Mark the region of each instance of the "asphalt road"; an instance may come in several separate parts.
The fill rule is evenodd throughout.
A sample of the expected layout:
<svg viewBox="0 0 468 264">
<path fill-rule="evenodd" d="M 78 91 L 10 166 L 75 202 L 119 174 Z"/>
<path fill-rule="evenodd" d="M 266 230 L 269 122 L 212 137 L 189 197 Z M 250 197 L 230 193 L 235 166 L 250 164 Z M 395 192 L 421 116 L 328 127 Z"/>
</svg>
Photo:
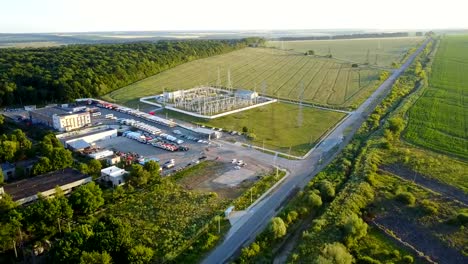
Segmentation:
<svg viewBox="0 0 468 264">
<path fill-rule="evenodd" d="M 281 158 L 277 158 L 276 163 L 290 172 L 290 176 L 274 191 L 261 202 L 254 206 L 243 216 L 246 218 L 238 222 L 240 226 L 232 227 L 238 230 L 229 236 L 216 248 L 208 255 L 202 263 L 211 264 L 225 263 L 239 251 L 242 247 L 246 246 L 254 240 L 257 234 L 261 232 L 266 226 L 270 220 L 280 209 L 284 205 L 295 189 L 303 187 L 335 157 L 351 140 L 353 136 L 367 117 L 389 92 L 396 79 L 405 71 L 430 40 L 426 40 L 422 46 L 398 69 L 394 71 L 390 77 L 384 82 L 379 87 L 358 109 L 350 114 L 347 119 L 337 127 L 323 141 L 306 159 L 297 161 L 286 160 Z M 249 156 L 253 156 L 257 159 L 273 161 L 272 156 L 262 153 L 258 151 L 244 148 L 242 154 Z"/>
</svg>

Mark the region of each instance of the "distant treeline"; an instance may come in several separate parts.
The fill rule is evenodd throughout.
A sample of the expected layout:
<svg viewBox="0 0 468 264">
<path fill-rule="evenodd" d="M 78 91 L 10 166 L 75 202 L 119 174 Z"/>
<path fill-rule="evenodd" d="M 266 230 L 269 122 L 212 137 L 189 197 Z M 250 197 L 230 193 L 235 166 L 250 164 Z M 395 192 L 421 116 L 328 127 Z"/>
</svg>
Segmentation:
<svg viewBox="0 0 468 264">
<path fill-rule="evenodd" d="M 77 98 L 99 96 L 186 62 L 228 52 L 251 45 L 261 44 L 265 40 L 258 38 L 247 38 L 240 40 L 201 40 L 179 41 L 163 41 L 155 43 L 101 44 L 85 45 L 73 45 L 58 47 L 29 49 L 0 49 L 0 106 L 16 104 L 36 104 L 61 101 L 69 101 Z"/>
<path fill-rule="evenodd" d="M 369 33 L 349 34 L 345 35 L 325 36 L 313 36 L 291 37 L 284 37 L 272 39 L 275 40 L 285 41 L 300 40 L 326 40 L 347 39 L 372 38 L 377 38 L 398 37 L 408 37 L 410 33 L 406 32 L 397 32 L 393 33 Z"/>
</svg>

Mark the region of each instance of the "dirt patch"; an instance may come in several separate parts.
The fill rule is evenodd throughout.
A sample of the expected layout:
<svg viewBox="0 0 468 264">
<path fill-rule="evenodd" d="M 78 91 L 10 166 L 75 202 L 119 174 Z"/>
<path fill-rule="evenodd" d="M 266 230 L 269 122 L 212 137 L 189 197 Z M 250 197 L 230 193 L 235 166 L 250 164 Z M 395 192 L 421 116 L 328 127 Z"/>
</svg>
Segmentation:
<svg viewBox="0 0 468 264">
<path fill-rule="evenodd" d="M 441 194 L 447 197 L 458 201 L 466 205 L 468 204 L 468 196 L 461 190 L 457 188 L 440 182 L 436 180 L 430 178 L 422 174 L 418 173 L 399 164 L 393 164 L 389 165 L 381 166 L 381 170 L 401 177 L 408 180 L 413 181 L 417 184 L 432 190 Z"/>
<path fill-rule="evenodd" d="M 419 224 L 411 221 L 411 220 L 404 217 L 404 215 L 399 214 L 400 210 L 396 206 L 391 210 L 387 210 L 386 213 L 378 215 L 374 220 L 374 221 L 395 233 L 398 237 L 412 245 L 420 251 L 424 252 L 424 254 L 428 256 L 433 260 L 439 263 L 468 263 L 468 257 L 463 255 L 460 251 L 447 245 L 432 233 L 431 230 L 428 230 Z"/>
<path fill-rule="evenodd" d="M 208 192 L 216 192 L 220 198 L 230 199 L 234 199 L 238 197 L 258 179 L 257 175 L 262 175 L 262 171 L 252 170 L 256 168 L 254 165 L 238 170 L 234 169 L 235 165 L 226 161 L 206 161 L 203 168 L 194 172 L 178 180 L 178 183 L 187 189 Z"/>
</svg>

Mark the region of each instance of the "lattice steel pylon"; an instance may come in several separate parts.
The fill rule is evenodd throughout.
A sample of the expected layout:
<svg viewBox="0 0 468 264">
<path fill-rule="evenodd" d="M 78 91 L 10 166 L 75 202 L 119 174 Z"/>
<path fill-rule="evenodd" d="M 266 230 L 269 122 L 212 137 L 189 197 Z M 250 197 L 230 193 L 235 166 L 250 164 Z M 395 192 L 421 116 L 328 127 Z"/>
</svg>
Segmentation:
<svg viewBox="0 0 468 264">
<path fill-rule="evenodd" d="M 226 88 L 230 91 L 232 91 L 233 86 L 232 85 L 231 76 L 231 72 L 229 67 L 227 74 L 227 84 Z"/>
<path fill-rule="evenodd" d="M 261 90 L 261 94 L 262 96 L 266 96 L 267 85 L 265 79 L 262 83 Z"/>
<path fill-rule="evenodd" d="M 217 72 L 217 78 L 216 85 L 218 88 L 221 87 L 221 82 L 220 73 L 220 69 L 218 65 Z"/>
<path fill-rule="evenodd" d="M 300 85 L 299 102 L 299 106 L 297 120 L 297 125 L 298 127 L 302 127 L 303 121 L 303 106 L 302 104 L 304 95 L 304 91 L 305 87 L 304 88 L 304 83 L 302 80 Z"/>
</svg>

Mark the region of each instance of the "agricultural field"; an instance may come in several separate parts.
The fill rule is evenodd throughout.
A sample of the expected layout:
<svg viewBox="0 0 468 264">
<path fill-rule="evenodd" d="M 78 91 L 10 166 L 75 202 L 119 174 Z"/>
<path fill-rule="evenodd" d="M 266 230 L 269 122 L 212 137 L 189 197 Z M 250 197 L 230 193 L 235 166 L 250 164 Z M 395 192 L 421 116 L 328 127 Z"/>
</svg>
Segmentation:
<svg viewBox="0 0 468 264">
<path fill-rule="evenodd" d="M 170 111 L 167 112 L 169 118 L 174 118 L 192 122 L 212 127 L 221 128 L 231 131 L 242 131 L 243 127 L 247 128 L 249 133 L 257 135 L 253 142 L 246 141 L 247 144 L 253 144 L 267 148 L 294 155 L 304 155 L 313 147 L 324 134 L 343 118 L 345 117 L 345 113 L 324 110 L 303 106 L 302 111 L 302 122 L 300 122 L 300 109 L 298 105 L 286 103 L 275 103 L 265 106 L 211 120 L 198 119 L 190 116 Z"/>
<path fill-rule="evenodd" d="M 247 48 L 229 53 L 189 62 L 140 81 L 105 95 L 104 99 L 134 106 L 138 98 L 169 91 L 192 88 L 198 85 L 206 84 L 228 86 L 227 75 L 230 70 L 231 83 L 234 88 L 240 88 L 254 90 L 266 95 L 287 99 L 298 100 L 302 97 L 303 101 L 313 103 L 343 108 L 354 108 L 362 102 L 376 87 L 379 81 L 380 71 L 369 67 L 363 67 L 353 68 L 351 63 L 325 58 L 317 58 L 282 50 L 263 48 Z"/>
<path fill-rule="evenodd" d="M 303 53 L 310 50 L 314 51 L 315 55 L 324 56 L 331 54 L 334 58 L 342 60 L 360 63 L 368 63 L 371 65 L 376 65 L 382 67 L 390 67 L 393 62 L 399 63 L 403 59 L 405 54 L 410 48 L 415 47 L 423 41 L 423 37 L 403 37 L 399 38 L 380 38 L 358 39 L 332 40 L 315 40 L 293 41 L 271 41 L 267 42 L 267 46 L 273 47 L 285 50 L 292 50 Z"/>
<path fill-rule="evenodd" d="M 408 125 L 405 133 L 404 138 L 410 142 L 439 152 L 448 153 L 464 158 L 468 158 L 468 130 L 467 126 L 468 118 L 468 106 L 467 102 L 468 80 L 468 36 L 450 36 L 442 39 L 433 63 L 428 85 L 423 94 L 411 108 L 408 113 Z"/>
</svg>

